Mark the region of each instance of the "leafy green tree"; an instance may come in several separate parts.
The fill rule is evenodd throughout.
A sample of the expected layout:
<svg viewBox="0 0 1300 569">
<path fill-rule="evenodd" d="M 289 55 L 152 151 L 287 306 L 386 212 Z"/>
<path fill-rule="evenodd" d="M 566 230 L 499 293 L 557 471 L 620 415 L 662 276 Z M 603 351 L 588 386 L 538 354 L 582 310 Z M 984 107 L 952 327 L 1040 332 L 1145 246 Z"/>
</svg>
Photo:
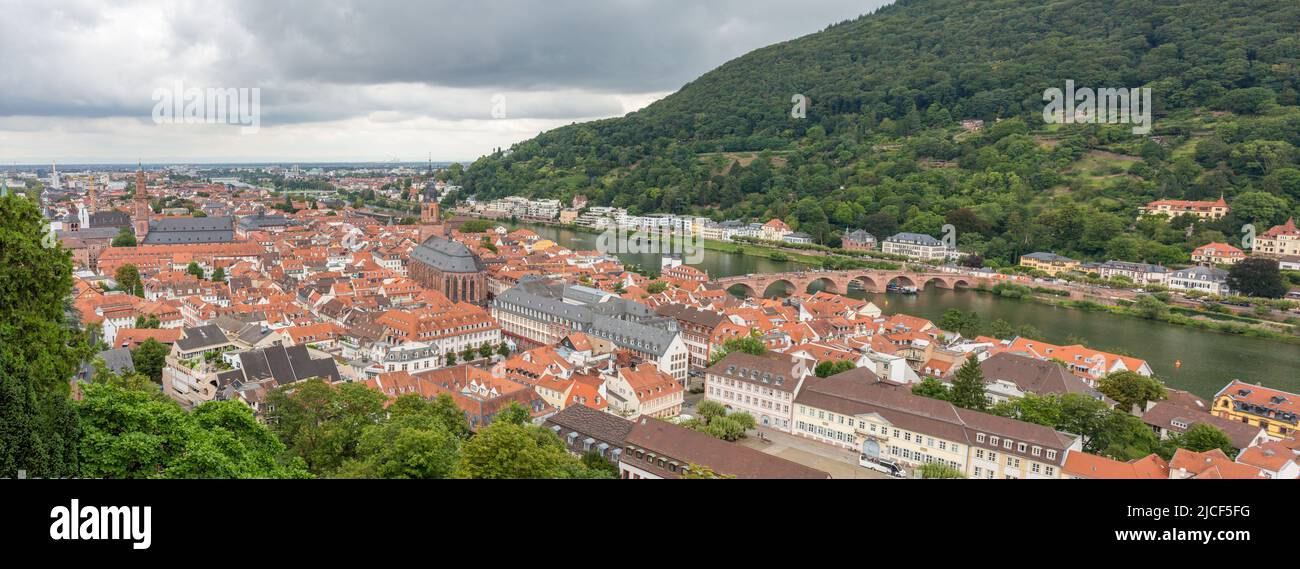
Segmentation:
<svg viewBox="0 0 1300 569">
<path fill-rule="evenodd" d="M 646 288 L 647 292 L 654 294 L 658 294 L 664 292 L 668 288 L 668 283 L 664 281 L 657 280 L 648 284 Z"/>
<path fill-rule="evenodd" d="M 75 312 L 69 299 L 72 291 L 72 262 L 69 254 L 56 239 L 49 248 L 42 243 L 49 234 L 35 201 L 12 193 L 0 199 L 0 477 L 16 477 L 19 469 L 26 470 L 29 476 L 52 477 L 70 476 L 78 474 L 79 418 L 69 398 L 69 382 L 80 363 L 92 353 L 85 334 L 77 329 Z"/>
<path fill-rule="evenodd" d="M 449 352 L 445 356 L 444 360 L 446 366 L 452 366 L 456 365 L 457 361 L 457 357 L 455 352 Z"/>
<path fill-rule="evenodd" d="M 522 425 L 530 423 L 532 418 L 530 411 L 525 407 L 517 402 L 513 402 L 493 416 L 493 422 L 504 422 L 518 425 Z"/>
<path fill-rule="evenodd" d="M 1276 260 L 1252 256 L 1233 265 L 1229 270 L 1227 281 L 1228 287 L 1239 294 L 1252 297 L 1273 298 L 1280 298 L 1288 292 L 1289 288 L 1279 268 L 1279 264 Z"/>
<path fill-rule="evenodd" d="M 196 278 L 203 279 L 205 275 L 205 273 L 201 266 L 196 262 L 191 262 L 187 267 L 186 272 L 191 275 L 195 276 Z"/>
<path fill-rule="evenodd" d="M 982 411 L 988 408 L 989 402 L 985 391 L 984 378 L 980 364 L 976 357 L 968 357 L 953 378 L 950 391 L 951 401 L 954 405 L 969 409 Z"/>
<path fill-rule="evenodd" d="M 414 393 L 400 396 L 390 407 L 388 421 L 364 427 L 357 448 L 357 459 L 343 468 L 341 472 L 350 477 L 416 479 L 441 479 L 450 477 L 458 464 L 462 437 L 458 433 L 460 426 L 467 430 L 463 417 L 455 417 L 459 424 L 454 426 L 446 423 L 449 418 L 440 413 L 435 402 L 426 401 Z"/>
<path fill-rule="evenodd" d="M 137 317 L 135 324 L 135 328 L 140 329 L 159 329 L 161 324 L 157 317 L 152 315 L 147 317 L 143 315 Z"/>
<path fill-rule="evenodd" d="M 224 282 L 226 279 L 226 275 L 223 267 L 218 267 L 214 269 L 214 271 L 211 280 L 214 282 Z"/>
<path fill-rule="evenodd" d="M 118 267 L 115 272 L 115 279 L 119 290 L 141 297 L 144 295 L 140 276 L 137 266 L 130 264 L 125 264 Z"/>
<path fill-rule="evenodd" d="M 767 353 L 767 348 L 757 330 L 752 330 L 748 336 L 729 339 L 725 341 L 722 348 L 714 352 L 710 359 L 709 366 L 713 365 L 725 357 L 730 352 L 740 352 L 755 355 L 763 355 Z"/>
<path fill-rule="evenodd" d="M 1204 452 L 1219 448 L 1230 458 L 1235 458 L 1239 451 L 1233 444 L 1230 438 L 1220 429 L 1207 423 L 1197 423 L 1185 432 L 1171 436 L 1171 442 L 1174 446 L 1196 452 Z"/>
<path fill-rule="evenodd" d="M 1135 304 L 1135 309 L 1143 318 L 1152 319 L 1160 319 L 1168 315 L 1169 311 L 1168 305 L 1151 295 L 1142 295 L 1137 300 Z"/>
<path fill-rule="evenodd" d="M 136 237 L 129 227 L 122 227 L 111 242 L 111 247 L 135 247 L 137 243 Z"/>
<path fill-rule="evenodd" d="M 166 364 L 165 358 L 170 352 L 170 348 L 152 338 L 148 338 L 132 351 L 132 361 L 137 373 L 148 377 L 155 383 L 161 383 L 162 371 Z"/>
<path fill-rule="evenodd" d="M 960 471 L 946 464 L 935 462 L 931 462 L 922 465 L 917 470 L 919 477 L 925 479 L 963 479 L 967 477 Z"/>
<path fill-rule="evenodd" d="M 256 421 L 247 406 L 235 401 L 206 402 L 189 414 L 154 388 L 137 390 L 110 383 L 85 384 L 83 399 L 78 405 L 84 431 L 80 452 L 82 460 L 81 476 L 95 478 L 300 478 L 308 475 L 298 462 L 282 462 L 284 447 L 268 429 Z"/>
<path fill-rule="evenodd" d="M 496 351 L 497 354 L 503 357 L 506 357 L 510 355 L 510 350 L 508 345 L 503 342 L 497 346 Z"/>
<path fill-rule="evenodd" d="M 1154 378 L 1142 375 L 1132 371 L 1117 371 L 1106 375 L 1098 382 L 1098 391 L 1117 402 L 1121 411 L 1127 411 L 1136 408 L 1144 412 L 1148 402 L 1163 400 L 1166 396 L 1166 391 L 1163 383 Z"/>
<path fill-rule="evenodd" d="M 603 478 L 612 477 L 606 469 L 596 470 L 585 467 L 581 460 L 568 454 L 563 443 L 555 433 L 545 428 L 506 421 L 493 421 L 462 446 L 461 460 L 455 474 L 458 478 L 485 479 Z"/>
<path fill-rule="evenodd" d="M 266 419 L 275 434 L 284 443 L 290 454 L 301 459 L 312 474 L 327 475 L 332 473 L 346 462 L 358 458 L 358 447 L 361 435 L 365 428 L 379 423 L 384 413 L 385 395 L 362 384 L 354 383 L 330 384 L 318 378 L 275 389 L 268 393 Z"/>
<path fill-rule="evenodd" d="M 494 351 L 492 346 L 488 343 L 484 342 L 479 348 L 478 351 L 480 358 L 488 358 L 492 356 Z"/>
<path fill-rule="evenodd" d="M 847 371 L 854 369 L 855 365 L 852 361 L 844 360 L 829 360 L 818 363 L 815 369 L 815 375 L 822 378 L 829 377 Z"/>
<path fill-rule="evenodd" d="M 947 401 L 951 400 L 951 392 L 948 386 L 937 378 L 927 377 L 912 388 L 912 393 L 916 395 Z"/>
<path fill-rule="evenodd" d="M 696 407 L 696 413 L 706 421 L 718 417 L 725 416 L 727 412 L 724 405 L 714 400 L 704 399 Z"/>
</svg>

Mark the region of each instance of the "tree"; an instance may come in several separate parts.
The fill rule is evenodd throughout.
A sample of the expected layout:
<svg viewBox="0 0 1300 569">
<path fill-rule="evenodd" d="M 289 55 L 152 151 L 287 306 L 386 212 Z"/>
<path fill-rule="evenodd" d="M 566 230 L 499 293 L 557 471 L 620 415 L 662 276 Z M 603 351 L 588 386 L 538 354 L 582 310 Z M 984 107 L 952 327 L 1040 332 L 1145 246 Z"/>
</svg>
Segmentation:
<svg viewBox="0 0 1300 569">
<path fill-rule="evenodd" d="M 199 279 L 204 279 L 205 273 L 201 266 L 196 262 L 191 261 L 187 267 L 186 272 L 194 276 Z"/>
<path fill-rule="evenodd" d="M 139 272 L 136 266 L 131 264 L 125 264 L 118 267 L 115 272 L 115 280 L 117 283 L 118 290 L 140 297 L 144 295 Z"/>
<path fill-rule="evenodd" d="M 448 351 L 445 356 L 445 366 L 452 366 L 456 365 L 457 361 L 457 357 L 455 352 Z"/>
<path fill-rule="evenodd" d="M 816 376 L 822 378 L 829 377 L 855 368 L 854 362 L 847 360 L 841 360 L 837 361 L 825 361 L 818 363 L 815 369 Z"/>
<path fill-rule="evenodd" d="M 462 446 L 461 459 L 455 474 L 458 478 L 486 479 L 606 478 L 612 477 L 607 469 L 594 470 L 586 467 L 579 459 L 568 454 L 561 439 L 552 431 L 541 427 L 502 421 L 494 421 Z"/>
<path fill-rule="evenodd" d="M 982 411 L 988 408 L 989 402 L 985 390 L 983 373 L 978 359 L 974 357 L 968 357 L 956 374 L 952 382 L 952 386 L 950 391 L 952 404 L 963 408 Z"/>
<path fill-rule="evenodd" d="M 153 382 L 161 384 L 162 371 L 166 364 L 165 358 L 171 351 L 169 347 L 152 338 L 148 338 L 132 351 L 132 361 L 136 372 L 149 378 Z"/>
<path fill-rule="evenodd" d="M 1130 411 L 1135 407 L 1145 413 L 1147 402 L 1158 401 L 1166 398 L 1166 392 L 1164 384 L 1154 378 L 1142 375 L 1132 371 L 1117 371 L 1106 375 L 1098 382 L 1098 391 L 1117 402 L 1121 411 Z"/>
<path fill-rule="evenodd" d="M 967 477 L 960 471 L 946 464 L 937 462 L 930 462 L 924 464 L 917 469 L 917 473 L 921 479 L 963 479 Z"/>
<path fill-rule="evenodd" d="M 214 269 L 211 280 L 214 282 L 224 282 L 226 278 L 224 268 L 218 267 Z"/>
<path fill-rule="evenodd" d="M 744 412 L 739 412 L 728 415 L 725 406 L 716 401 L 706 399 L 700 402 L 696 408 L 698 418 L 680 424 L 681 426 L 705 433 L 716 438 L 733 442 L 747 437 L 746 431 L 755 428 L 756 422 L 752 415 Z"/>
<path fill-rule="evenodd" d="M 729 352 L 741 352 L 753 355 L 764 355 L 767 351 L 766 345 L 763 341 L 756 328 L 747 336 L 729 339 L 724 342 L 723 348 L 714 352 L 710 359 L 709 366 L 713 365 L 725 357 Z"/>
<path fill-rule="evenodd" d="M 937 378 L 927 377 L 912 388 L 912 393 L 920 396 L 947 401 L 951 399 L 951 393 L 949 387 Z"/>
<path fill-rule="evenodd" d="M 122 227 L 111 242 L 111 247 L 135 247 L 137 243 L 136 237 L 129 227 Z"/>
<path fill-rule="evenodd" d="M 696 413 L 703 419 L 707 420 L 726 415 L 726 408 L 720 403 L 713 400 L 706 399 L 701 401 L 696 407 Z"/>
<path fill-rule="evenodd" d="M 492 346 L 486 342 L 479 347 L 478 351 L 480 358 L 488 358 L 492 356 L 494 351 Z"/>
<path fill-rule="evenodd" d="M 357 459 L 360 437 L 365 428 L 379 423 L 384 413 L 384 394 L 358 383 L 346 383 L 332 385 L 320 379 L 312 379 L 307 381 L 274 389 L 267 396 L 266 420 L 291 455 L 301 458 L 310 472 L 319 475 L 329 475 L 349 460 Z"/>
<path fill-rule="evenodd" d="M 152 315 L 148 316 L 141 315 L 137 317 L 135 324 L 135 328 L 140 329 L 159 329 L 161 324 L 157 316 Z"/>
<path fill-rule="evenodd" d="M 1279 264 L 1276 260 L 1251 256 L 1233 265 L 1228 271 L 1227 284 L 1230 289 L 1246 296 L 1269 298 L 1280 298 L 1286 294 L 1289 289 L 1284 278 L 1279 269 Z"/>
<path fill-rule="evenodd" d="M 80 429 L 77 413 L 69 398 L 69 382 L 79 365 L 90 356 L 91 350 L 85 334 L 77 329 L 75 312 L 69 299 L 72 289 L 72 262 L 69 254 L 57 240 L 49 241 L 45 223 L 34 201 L 14 193 L 0 198 L 0 373 L 0 477 L 16 478 L 19 468 L 27 471 L 30 476 L 53 477 L 78 475 L 78 446 Z"/>
<path fill-rule="evenodd" d="M 510 349 L 508 345 L 503 342 L 497 346 L 496 350 L 497 354 L 503 357 L 507 357 L 510 353 Z"/>
<path fill-rule="evenodd" d="M 417 479 L 441 479 L 451 477 L 459 461 L 460 444 L 468 430 L 462 415 L 448 416 L 440 407 L 446 403 L 430 402 L 415 394 L 407 394 L 396 399 L 388 410 L 389 418 L 381 423 L 365 427 L 358 442 L 357 451 L 358 458 L 344 467 L 341 472 L 350 477 Z M 443 393 L 438 400 L 446 397 L 449 402 L 450 397 Z"/>
<path fill-rule="evenodd" d="M 1137 300 L 1135 304 L 1135 309 L 1143 318 L 1152 319 L 1160 319 L 1167 315 L 1169 311 L 1168 305 L 1151 295 L 1142 295 Z"/>
<path fill-rule="evenodd" d="M 532 418 L 531 414 L 527 408 L 517 402 L 513 402 L 493 416 L 493 422 L 504 422 L 519 425 L 530 423 Z"/>
<path fill-rule="evenodd" d="M 84 431 L 80 452 L 82 459 L 81 476 L 95 478 L 298 478 L 308 476 L 298 461 L 282 462 L 284 447 L 270 431 L 253 417 L 251 409 L 237 401 L 204 402 L 189 413 L 153 388 L 138 390 L 111 383 L 96 383 L 84 386 L 84 398 L 78 405 Z"/>
<path fill-rule="evenodd" d="M 1171 435 L 1171 442 L 1175 447 L 1197 452 L 1204 452 L 1219 448 L 1230 458 L 1235 458 L 1238 452 L 1237 448 L 1233 446 L 1231 439 L 1220 429 L 1207 423 L 1196 423 L 1184 433 Z"/>
</svg>

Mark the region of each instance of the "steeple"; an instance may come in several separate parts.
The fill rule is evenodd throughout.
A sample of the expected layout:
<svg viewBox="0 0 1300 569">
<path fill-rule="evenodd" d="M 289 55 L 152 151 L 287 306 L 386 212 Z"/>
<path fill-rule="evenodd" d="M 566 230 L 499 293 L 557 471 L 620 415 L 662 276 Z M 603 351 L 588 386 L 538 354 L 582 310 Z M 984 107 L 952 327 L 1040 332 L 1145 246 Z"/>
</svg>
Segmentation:
<svg viewBox="0 0 1300 569">
<path fill-rule="evenodd" d="M 138 167 L 136 178 L 132 222 L 138 244 L 142 244 L 149 231 L 149 221 L 151 213 L 146 178 L 141 162 Z"/>
</svg>

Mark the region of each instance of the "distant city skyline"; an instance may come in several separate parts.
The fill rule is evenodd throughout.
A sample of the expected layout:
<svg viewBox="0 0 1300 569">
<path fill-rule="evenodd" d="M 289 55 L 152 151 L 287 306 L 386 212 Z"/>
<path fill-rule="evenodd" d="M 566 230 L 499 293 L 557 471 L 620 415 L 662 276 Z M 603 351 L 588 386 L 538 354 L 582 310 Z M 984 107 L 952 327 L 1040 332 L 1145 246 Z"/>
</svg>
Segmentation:
<svg viewBox="0 0 1300 569">
<path fill-rule="evenodd" d="M 878 8 L 886 1 L 813 0 L 794 5 L 774 0 L 725 0 L 714 2 L 593 2 L 562 0 L 541 5 L 522 2 L 310 2 L 293 0 L 271 3 L 237 0 L 192 7 L 183 0 L 143 0 L 100 6 L 69 1 L 37 4 L 0 0 L 7 18 L 0 22 L 0 52 L 6 53 L 5 88 L 0 90 L 0 163 L 50 164 L 215 163 L 420 161 L 431 154 L 434 160 L 466 162 L 558 126 L 631 113 L 665 96 L 714 67 L 754 49 L 807 34 Z M 250 135 L 229 124 L 156 124 L 154 93 L 180 81 L 188 88 L 260 89 L 260 130 Z"/>
</svg>

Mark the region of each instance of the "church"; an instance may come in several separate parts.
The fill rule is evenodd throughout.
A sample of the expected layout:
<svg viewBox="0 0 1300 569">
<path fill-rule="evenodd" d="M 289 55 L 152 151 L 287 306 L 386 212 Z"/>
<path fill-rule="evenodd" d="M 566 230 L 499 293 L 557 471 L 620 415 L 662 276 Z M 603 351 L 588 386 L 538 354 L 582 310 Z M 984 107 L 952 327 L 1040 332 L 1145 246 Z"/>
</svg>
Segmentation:
<svg viewBox="0 0 1300 569">
<path fill-rule="evenodd" d="M 458 242 L 435 235 L 425 240 L 411 252 L 409 273 L 412 278 L 426 288 L 439 291 L 454 302 L 466 302 L 483 306 L 487 300 L 487 285 L 486 268 L 482 260 L 466 246 Z"/>
</svg>

